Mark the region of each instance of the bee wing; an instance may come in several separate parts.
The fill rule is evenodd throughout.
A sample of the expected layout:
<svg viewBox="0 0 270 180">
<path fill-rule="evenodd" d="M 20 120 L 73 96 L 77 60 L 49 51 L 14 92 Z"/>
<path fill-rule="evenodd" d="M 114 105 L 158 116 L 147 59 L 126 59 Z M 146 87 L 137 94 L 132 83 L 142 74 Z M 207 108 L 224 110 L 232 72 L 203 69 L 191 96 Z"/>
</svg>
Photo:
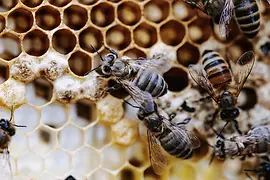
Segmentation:
<svg viewBox="0 0 270 180">
<path fill-rule="evenodd" d="M 204 75 L 202 71 L 202 67 L 201 64 L 196 64 L 198 65 L 189 65 L 189 73 L 193 80 L 205 90 L 217 103 L 219 98 L 219 93 L 216 92 L 212 85 Z"/>
<path fill-rule="evenodd" d="M 172 62 L 163 54 L 157 54 L 152 57 L 147 59 L 142 58 L 135 60 L 128 60 L 131 65 L 131 66 L 135 67 L 134 66 L 140 69 L 149 71 L 156 72 L 161 74 L 167 72 L 172 66 Z"/>
<path fill-rule="evenodd" d="M 207 14 L 205 7 L 202 1 L 203 0 L 183 0 L 183 2 L 184 2 L 191 5 L 191 6 L 195 7 L 203 12 Z"/>
<path fill-rule="evenodd" d="M 13 178 L 12 175 L 12 171 L 11 167 L 10 158 L 8 150 L 5 149 L 1 154 L 2 157 L 0 157 L 0 179 L 11 180 Z"/>
<path fill-rule="evenodd" d="M 270 4 L 270 0 L 267 0 L 268 4 Z"/>
<path fill-rule="evenodd" d="M 155 108 L 154 102 L 152 96 L 149 92 L 145 91 L 143 91 L 136 86 L 132 82 L 125 80 L 119 80 L 119 81 L 123 87 L 127 90 L 133 100 L 142 108 L 147 112 L 152 112 L 156 109 Z"/>
<path fill-rule="evenodd" d="M 234 79 L 237 91 L 235 95 L 237 97 L 239 94 L 243 86 L 251 71 L 255 61 L 255 55 L 253 51 L 247 51 L 249 52 L 245 52 L 236 62 L 235 66 L 232 66 L 233 76 L 234 74 Z"/>
<path fill-rule="evenodd" d="M 148 138 L 148 143 L 149 151 L 150 161 L 153 169 L 156 174 L 161 175 L 168 164 L 168 162 L 166 154 L 165 154 L 163 149 L 156 138 L 154 134 L 150 133 L 152 132 L 148 130 L 147 132 Z"/>
<path fill-rule="evenodd" d="M 233 14 L 234 5 L 232 0 L 226 0 L 224 6 L 223 10 L 220 17 L 219 26 L 219 30 L 222 37 L 227 37 L 229 31 L 228 27 L 229 29 L 229 24 L 232 18 Z"/>
</svg>

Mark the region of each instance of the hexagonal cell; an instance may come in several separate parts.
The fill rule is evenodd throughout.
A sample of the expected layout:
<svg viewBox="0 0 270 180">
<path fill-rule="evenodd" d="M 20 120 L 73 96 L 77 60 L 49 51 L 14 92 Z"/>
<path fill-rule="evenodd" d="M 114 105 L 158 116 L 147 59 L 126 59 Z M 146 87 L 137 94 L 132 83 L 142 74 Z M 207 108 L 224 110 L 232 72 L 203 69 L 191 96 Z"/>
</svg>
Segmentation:
<svg viewBox="0 0 270 180">
<path fill-rule="evenodd" d="M 135 167 L 141 167 L 148 163 L 149 163 L 148 160 L 149 159 L 148 154 L 148 146 L 145 142 L 139 141 L 138 140 L 135 144 L 128 148 L 127 152 L 128 156 L 128 159 L 129 163 Z"/>
<path fill-rule="evenodd" d="M 7 23 L 7 27 L 12 30 L 19 33 L 28 32 L 26 31 L 30 30 L 33 24 L 33 16 L 31 12 L 25 9 L 21 8 L 17 9 L 16 9 L 9 14 L 8 16 Z"/>
<path fill-rule="evenodd" d="M 77 51 L 73 53 L 72 54 L 68 60 L 70 70 L 75 74 L 79 76 L 84 76 L 90 69 L 91 71 L 91 63 L 92 65 L 91 57 L 89 56 L 85 53 L 81 51 Z"/>
<path fill-rule="evenodd" d="M 5 19 L 1 14 L 0 16 L 0 33 L 5 29 L 6 23 Z"/>
<path fill-rule="evenodd" d="M 193 7 L 186 3 L 185 3 L 181 0 L 175 0 L 174 2 L 173 0 L 172 7 L 173 15 L 178 19 L 179 19 L 183 21 L 188 21 L 195 17 L 196 15 L 197 9 L 195 8 L 191 8 Z"/>
<path fill-rule="evenodd" d="M 191 44 L 188 42 L 187 42 L 177 50 L 177 59 L 179 63 L 187 67 L 191 64 L 197 64 L 200 58 L 200 54 L 199 49 L 195 46 Z"/>
<path fill-rule="evenodd" d="M 39 175 L 43 170 L 44 168 L 44 163 L 43 158 L 36 154 L 28 151 L 29 152 L 27 152 L 18 158 L 17 162 L 18 174 L 26 176 L 30 178 L 31 177 Z"/>
<path fill-rule="evenodd" d="M 106 39 L 108 46 L 110 46 L 112 48 L 116 48 L 118 50 L 122 50 L 124 49 L 130 44 L 131 40 L 131 32 L 126 27 L 119 25 L 118 25 L 111 27 L 106 33 Z"/>
<path fill-rule="evenodd" d="M 96 171 L 90 176 L 89 176 L 88 180 L 116 180 L 114 175 L 108 172 L 103 169 L 100 169 Z"/>
<path fill-rule="evenodd" d="M 56 132 L 54 131 L 50 128 L 42 126 L 41 126 L 33 132 L 30 133 L 28 137 L 29 139 L 29 146 L 30 150 L 42 156 L 43 156 L 54 149 L 56 147 L 57 143 Z"/>
<path fill-rule="evenodd" d="M 57 9 L 50 6 L 43 6 L 37 10 L 35 14 L 36 24 L 41 28 L 45 30 L 51 30 L 57 27 L 58 27 L 61 22 L 60 12 Z"/>
<path fill-rule="evenodd" d="M 96 3 L 97 2 L 99 1 L 97 0 L 78 0 L 79 3 L 86 5 L 92 5 Z"/>
<path fill-rule="evenodd" d="M 76 5 L 72 5 L 70 6 L 64 10 L 64 19 L 63 19 L 65 24 L 72 29 L 77 30 L 81 29 L 86 23 L 88 19 L 87 12 L 88 11 L 84 8 L 80 6 Z"/>
<path fill-rule="evenodd" d="M 12 139 L 10 144 L 8 148 L 9 151 L 12 156 L 18 158 L 16 157 L 20 157 L 24 152 L 28 150 L 29 146 L 28 148 L 28 138 L 24 133 L 16 132 L 14 136 L 12 136 Z"/>
<path fill-rule="evenodd" d="M 173 67 L 167 72 L 163 76 L 168 85 L 168 90 L 171 91 L 175 92 L 179 92 L 186 88 L 188 85 L 189 80 L 188 78 L 188 74 L 182 69 L 177 67 Z"/>
<path fill-rule="evenodd" d="M 51 100 L 53 93 L 53 86 L 51 82 L 42 77 L 36 79 L 26 86 L 26 99 L 28 103 L 38 106 L 44 105 L 45 104 Z"/>
<path fill-rule="evenodd" d="M 21 52 L 22 51 L 20 46 L 21 42 L 19 38 L 13 34 L 9 33 L 6 33 L 0 36 L 0 58 L 2 58 L 6 60 L 10 60 L 14 58 L 19 56 Z"/>
<path fill-rule="evenodd" d="M 147 168 L 144 172 L 144 179 L 150 179 L 161 180 L 161 177 L 159 175 L 155 174 L 155 173 L 152 167 Z"/>
<path fill-rule="evenodd" d="M 33 8 L 38 6 L 44 1 L 40 0 L 21 0 L 22 3 L 27 6 L 31 8 Z"/>
<path fill-rule="evenodd" d="M 90 45 L 94 46 L 97 50 L 100 49 L 103 44 L 103 36 L 100 30 L 97 29 L 93 27 L 89 27 L 85 29 L 79 34 L 79 43 L 81 48 L 89 52 L 93 53 L 94 51 L 92 47 Z"/>
<path fill-rule="evenodd" d="M 174 46 L 175 46 L 181 43 L 186 34 L 185 26 L 179 22 L 175 20 L 170 20 L 161 26 L 160 31 L 160 35 L 163 42 L 169 45 Z"/>
<path fill-rule="evenodd" d="M 143 23 L 141 24 L 135 28 L 134 33 L 134 40 L 137 45 L 146 48 L 148 48 L 154 45 L 157 41 L 157 33 L 156 28 L 146 23 Z"/>
<path fill-rule="evenodd" d="M 37 180 L 57 180 L 56 176 L 52 174 L 47 172 L 43 172 L 43 174 L 42 172 L 38 178 L 37 176 Z"/>
<path fill-rule="evenodd" d="M 54 102 L 42 108 L 41 113 L 41 119 L 43 123 L 44 124 L 49 126 L 53 128 L 59 128 L 63 126 L 67 121 L 68 119 L 68 115 L 66 110 L 65 105 L 59 102 Z"/>
<path fill-rule="evenodd" d="M 70 0 L 48 0 L 50 4 L 51 4 L 58 7 L 62 7 L 66 5 L 72 1 Z"/>
<path fill-rule="evenodd" d="M 90 18 L 91 16 L 91 21 L 96 25 L 101 27 L 105 27 L 112 23 L 114 20 L 115 19 L 114 8 L 113 6 L 109 4 L 104 2 L 105 3 L 101 3 L 93 7 L 93 9 L 91 11 Z"/>
<path fill-rule="evenodd" d="M 100 155 L 101 157 L 101 163 L 103 168 L 108 168 L 106 169 L 114 170 L 118 169 L 125 163 L 126 159 L 126 153 L 124 149 L 120 146 L 114 145 L 107 147 L 103 149 Z"/>
<path fill-rule="evenodd" d="M 141 57 L 146 58 L 147 57 L 144 51 L 140 51 L 142 50 L 135 48 L 131 48 L 133 49 L 130 49 L 126 51 L 123 53 L 125 57 L 126 56 L 127 56 L 131 58 L 136 59 Z"/>
<path fill-rule="evenodd" d="M 200 18 L 198 17 L 197 19 L 190 24 L 189 23 L 188 29 L 188 33 L 191 40 L 196 43 L 202 43 L 206 41 L 211 36 L 212 32 L 211 25 L 211 21 L 210 19 L 205 17 L 206 18 Z"/>
<path fill-rule="evenodd" d="M 140 21 L 142 15 L 141 14 L 141 10 L 139 5 L 131 1 L 121 3 L 118 7 L 117 10 L 118 19 L 123 23 L 127 25 L 134 25 L 138 22 Z"/>
<path fill-rule="evenodd" d="M 8 64 L 4 63 L 1 61 L 0 62 L 0 84 L 4 83 L 9 77 L 9 68 Z"/>
<path fill-rule="evenodd" d="M 19 0 L 4 0 L 0 1 L 0 12 L 4 12 L 8 11 L 17 5 L 18 1 Z"/>
<path fill-rule="evenodd" d="M 55 50 L 62 54 L 67 54 L 71 52 L 74 48 L 76 44 L 76 38 L 74 34 L 70 31 L 66 29 L 59 29 L 61 30 L 57 30 L 53 35 L 52 40 L 52 45 Z M 68 37 L 70 38 L 67 38 Z"/>
<path fill-rule="evenodd" d="M 131 180 L 142 179 L 142 177 L 138 176 L 138 172 L 136 172 L 136 170 L 132 168 L 128 167 L 126 167 L 122 169 L 117 176 L 117 179 L 122 180 L 128 180 L 126 179 Z M 145 180 L 147 180 L 146 178 Z"/>
<path fill-rule="evenodd" d="M 99 123 L 98 123 L 93 126 L 94 127 L 89 127 L 85 132 L 85 142 L 89 145 L 95 148 L 100 149 L 110 142 L 111 140 L 111 135 L 110 131 L 111 131 L 109 127 L 101 124 Z"/>
<path fill-rule="evenodd" d="M 77 149 L 83 145 L 84 137 L 82 130 L 72 125 L 67 125 L 59 132 L 58 137 L 60 147 L 67 150 L 72 151 Z"/>
<path fill-rule="evenodd" d="M 17 131 L 20 132 L 30 132 L 37 128 L 40 123 L 40 111 L 37 109 L 27 104 L 24 104 L 14 111 L 14 120 L 16 124 L 21 125 L 25 125 L 26 127 L 21 128 L 17 128 Z"/>
<path fill-rule="evenodd" d="M 129 94 L 123 87 L 119 87 L 121 88 L 114 90 L 110 92 L 111 95 L 119 99 L 123 99 L 129 95 Z M 110 81 L 109 79 L 108 86 L 109 87 L 111 87 L 117 84 L 117 82 L 115 80 L 111 79 Z"/>
<path fill-rule="evenodd" d="M 36 56 L 40 56 L 46 53 L 49 47 L 49 41 L 48 37 L 45 33 L 41 31 L 36 29 L 29 32 L 24 36 L 23 43 L 23 47 L 26 53 L 30 55 Z"/>
<path fill-rule="evenodd" d="M 94 102 L 87 99 L 82 99 L 71 105 L 70 110 L 70 117 L 73 122 L 77 125 L 81 127 L 84 127 L 91 123 L 96 121 L 97 119 L 97 108 L 95 103 Z"/>
<path fill-rule="evenodd" d="M 91 148 L 87 147 L 83 147 L 77 151 L 72 155 L 72 169 L 80 173 L 85 174 L 89 173 L 95 170 L 100 164 L 100 157 L 98 152 Z"/>
<path fill-rule="evenodd" d="M 157 23 L 159 23 L 167 18 L 169 14 L 170 9 L 169 2 L 162 0 L 153 0 L 144 5 L 144 15 L 147 20 Z"/>
<path fill-rule="evenodd" d="M 46 156 L 45 161 L 46 169 L 54 174 L 58 176 L 62 176 L 68 172 L 70 170 L 71 166 L 71 158 L 68 153 L 62 151 L 58 149 L 55 150 Z"/>
<path fill-rule="evenodd" d="M 196 179 L 196 173 L 195 169 L 191 166 L 187 164 L 185 164 L 181 162 L 182 163 L 176 163 L 171 167 L 170 172 L 171 176 L 169 177 L 176 177 L 178 179 L 187 179 L 188 176 L 188 180 Z"/>
</svg>

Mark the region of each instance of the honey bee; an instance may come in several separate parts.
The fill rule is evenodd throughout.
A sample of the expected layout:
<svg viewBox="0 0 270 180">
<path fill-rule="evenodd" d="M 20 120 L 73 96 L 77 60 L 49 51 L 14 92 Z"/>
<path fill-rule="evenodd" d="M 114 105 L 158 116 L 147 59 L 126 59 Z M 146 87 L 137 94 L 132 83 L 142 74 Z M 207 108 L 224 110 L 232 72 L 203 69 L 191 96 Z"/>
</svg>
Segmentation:
<svg viewBox="0 0 270 180">
<path fill-rule="evenodd" d="M 156 55 L 149 59 L 140 58 L 136 59 L 119 58 L 119 56 L 113 49 L 106 47 L 110 52 L 110 53 L 103 57 L 100 55 L 102 61 L 101 65 L 91 71 L 95 70 L 103 77 L 107 78 L 111 77 L 116 78 L 116 80 L 119 84 L 114 85 L 114 86 L 107 89 L 107 93 L 108 92 L 112 91 L 121 87 L 121 80 L 127 80 L 132 82 L 143 91 L 147 91 L 154 97 L 158 97 L 162 96 L 167 93 L 168 86 L 164 79 L 160 74 L 166 72 L 171 68 L 171 64 L 163 54 Z M 92 46 L 92 47 L 98 54 L 98 51 Z"/>
<path fill-rule="evenodd" d="M 190 121 L 189 117 L 182 122 L 176 124 L 172 122 L 168 119 L 161 115 L 158 110 L 156 104 L 153 100 L 151 94 L 146 91 L 142 91 L 132 82 L 126 80 L 122 80 L 121 84 L 122 83 L 130 94 L 132 98 L 139 106 L 135 106 L 127 102 L 131 106 L 139 109 L 137 115 L 140 120 L 142 120 L 147 128 L 148 141 L 150 160 L 155 173 L 158 174 L 162 174 L 164 169 L 167 165 L 167 158 L 164 150 L 171 155 L 180 158 L 186 159 L 191 157 L 194 149 L 200 147 L 200 140 L 195 136 L 186 130 L 185 125 Z"/>
<path fill-rule="evenodd" d="M 238 122 L 236 120 L 239 114 L 239 110 L 236 106 L 238 96 L 242 88 L 252 69 L 255 60 L 255 56 L 253 52 L 249 51 L 243 54 L 236 62 L 235 66 L 230 67 L 228 63 L 224 60 L 218 52 L 210 50 L 203 51 L 202 64 L 192 65 L 189 66 L 189 72 L 194 81 L 204 89 L 214 100 L 218 105 L 218 107 L 213 115 L 216 116 L 219 114 L 220 119 L 226 122 L 220 133 L 222 132 L 229 122 L 234 122 L 235 127 L 239 134 L 242 134 L 238 126 Z"/>
<path fill-rule="evenodd" d="M 260 27 L 260 15 L 258 6 L 256 0 L 228 0 L 216 1 L 212 2 L 211 0 L 182 0 L 196 7 L 204 12 L 214 19 L 220 26 L 220 32 L 223 37 L 226 37 L 229 31 L 229 30 L 228 26 L 234 14 L 236 19 L 236 20 L 239 26 L 245 37 L 249 38 L 253 38 L 258 34 Z M 268 4 L 270 1 L 268 0 Z"/>
</svg>

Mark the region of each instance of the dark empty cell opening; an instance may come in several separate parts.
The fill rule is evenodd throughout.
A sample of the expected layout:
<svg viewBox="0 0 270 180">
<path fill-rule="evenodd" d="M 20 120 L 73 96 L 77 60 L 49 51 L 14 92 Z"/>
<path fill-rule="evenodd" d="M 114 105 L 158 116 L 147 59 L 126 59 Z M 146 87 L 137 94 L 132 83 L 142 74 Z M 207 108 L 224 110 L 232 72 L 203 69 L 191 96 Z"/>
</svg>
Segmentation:
<svg viewBox="0 0 270 180">
<path fill-rule="evenodd" d="M 73 73 L 79 76 L 84 76 L 91 68 L 91 57 L 84 53 L 79 51 L 78 51 L 74 53 L 73 53 L 69 59 L 68 61 L 69 65 L 70 68 Z"/>
<path fill-rule="evenodd" d="M 82 31 L 79 35 L 79 43 L 81 48 L 89 52 L 94 53 L 94 51 L 92 47 L 90 45 L 94 46 L 97 50 L 99 50 L 103 44 L 103 37 L 101 31 L 95 28 L 91 27 L 88 28 Z"/>
<path fill-rule="evenodd" d="M 120 180 L 135 180 L 136 179 L 134 174 L 131 169 L 124 168 L 126 169 L 121 170 L 120 175 Z"/>
<path fill-rule="evenodd" d="M 42 2 L 42 0 L 21 0 L 23 4 L 27 6 L 32 8 L 37 6 L 41 4 Z"/>
<path fill-rule="evenodd" d="M 9 66 L 6 64 L 0 61 L 0 84 L 1 84 L 6 81 L 9 77 Z"/>
<path fill-rule="evenodd" d="M 141 17 L 141 10 L 139 5 L 133 2 L 129 1 L 128 2 L 124 2 L 118 6 L 117 12 L 118 14 L 118 19 L 123 23 L 127 25 L 134 25 L 138 22 L 140 21 Z"/>
<path fill-rule="evenodd" d="M 97 0 L 78 0 L 79 3 L 86 5 L 92 5 L 97 2 L 99 1 Z"/>
<path fill-rule="evenodd" d="M 124 56 L 127 56 L 133 59 L 144 58 L 146 58 L 146 54 L 142 51 L 136 48 L 131 48 L 133 49 L 130 49 L 125 52 L 124 51 Z"/>
<path fill-rule="evenodd" d="M 241 91 L 241 95 L 245 96 L 244 97 L 244 103 L 239 106 L 241 109 L 245 110 L 249 110 L 251 109 L 257 104 L 258 100 L 257 94 L 255 89 L 248 87 L 243 87 Z"/>
<path fill-rule="evenodd" d="M 200 53 L 197 47 L 189 43 L 185 43 L 184 45 L 180 47 L 177 51 L 177 59 L 179 63 L 187 67 L 191 64 L 197 64 L 200 58 Z"/>
<path fill-rule="evenodd" d="M 77 115 L 80 117 L 81 117 L 89 122 L 92 122 L 96 120 L 97 116 L 97 111 L 96 104 L 91 101 L 86 99 L 83 99 L 76 102 Z"/>
<path fill-rule="evenodd" d="M 62 29 L 57 31 L 53 34 L 52 42 L 53 48 L 60 53 L 65 55 L 66 54 L 70 53 L 74 48 L 76 44 L 76 38 L 74 34 L 70 31 L 66 29 Z"/>
<path fill-rule="evenodd" d="M 51 135 L 50 134 L 47 130 L 41 129 L 39 131 L 39 135 L 41 139 L 43 142 L 48 144 L 49 142 L 50 144 L 51 139 Z"/>
<path fill-rule="evenodd" d="M 148 168 L 144 171 L 144 179 L 148 178 L 146 177 L 151 178 L 156 180 L 160 180 L 162 178 L 160 176 L 155 173 L 152 167 L 152 166 Z"/>
<path fill-rule="evenodd" d="M 209 151 L 209 147 L 210 147 L 208 144 L 208 142 L 202 138 L 199 138 L 200 142 L 201 142 L 201 146 L 199 148 L 195 149 L 194 150 L 193 154 L 195 158 L 196 157 L 202 158 L 207 155 Z"/>
<path fill-rule="evenodd" d="M 21 49 L 20 45 L 21 43 L 20 39 L 16 36 L 10 33 L 7 33 L 0 36 L 0 45 L 3 49 L 0 52 L 0 58 L 7 60 L 10 60 L 16 57 L 21 53 Z"/>
<path fill-rule="evenodd" d="M 164 74 L 164 78 L 168 85 L 168 89 L 171 91 L 178 92 L 182 90 L 188 86 L 188 77 L 187 73 L 183 70 L 179 68 L 174 67 L 169 70 L 169 71 Z"/>
<path fill-rule="evenodd" d="M 189 35 L 192 41 L 196 43 L 202 43 L 206 41 L 211 35 L 212 32 L 211 27 L 211 23 L 210 25 L 211 20 L 207 18 L 198 18 L 194 21 L 188 26 L 189 30 Z"/>
<path fill-rule="evenodd" d="M 25 36 L 23 40 L 23 47 L 26 53 L 27 53 L 30 55 L 36 56 L 40 56 L 46 53 L 49 47 L 49 40 L 46 34 L 43 32 L 39 30 L 35 30 L 28 32 Z"/>
<path fill-rule="evenodd" d="M 145 23 L 141 23 L 134 31 L 134 40 L 136 44 L 142 47 L 147 48 L 148 48 L 154 45 L 157 41 L 157 32 L 155 28 Z"/>
<path fill-rule="evenodd" d="M 70 2 L 72 1 L 70 0 L 48 0 L 50 4 L 51 4 L 58 7 L 62 7 L 66 5 Z"/>
<path fill-rule="evenodd" d="M 52 97 L 53 93 L 53 86 L 50 82 L 43 78 L 39 78 L 33 81 L 33 83 L 35 88 L 35 92 L 36 96 L 40 97 L 47 100 L 48 101 L 50 101 Z"/>
<path fill-rule="evenodd" d="M 50 6 L 44 6 L 42 7 L 36 11 L 35 18 L 36 16 L 36 22 L 38 26 L 45 30 L 51 30 L 57 27 L 58 27 L 61 22 L 60 12 L 56 9 Z"/>
<path fill-rule="evenodd" d="M 81 29 L 86 24 L 87 20 L 87 10 L 81 6 L 73 5 L 64 10 L 64 23 L 69 27 L 72 29 L 77 30 Z"/>
<path fill-rule="evenodd" d="M 182 42 L 183 39 L 186 33 L 184 25 L 177 21 L 173 20 L 169 21 L 161 26 L 160 32 L 161 38 L 163 41 L 165 43 L 172 46 L 175 46 Z"/>
<path fill-rule="evenodd" d="M 251 42 L 247 39 L 245 38 L 243 38 L 238 40 L 232 45 L 227 47 L 227 51 L 229 52 L 228 55 L 228 57 L 231 61 L 236 62 L 238 58 L 240 58 L 241 55 L 248 51 L 253 50 L 253 46 Z"/>
<path fill-rule="evenodd" d="M 155 1 L 151 1 L 145 5 L 144 10 L 144 15 L 147 20 L 157 23 L 159 23 L 167 18 L 169 14 L 169 10 L 170 8 L 169 3 L 163 0 L 153 0 Z"/>
<path fill-rule="evenodd" d="M 136 167 L 141 167 L 143 164 L 141 161 L 135 158 L 131 158 L 129 161 L 130 164 Z"/>
<path fill-rule="evenodd" d="M 6 25 L 5 18 L 4 17 L 0 15 L 0 33 L 4 30 Z"/>
<path fill-rule="evenodd" d="M 131 32 L 126 28 L 120 25 L 117 25 L 111 28 L 106 32 L 106 36 L 107 44 L 112 48 L 114 48 L 118 50 L 122 50 L 124 49 L 130 44 L 131 40 Z"/>
<path fill-rule="evenodd" d="M 8 15 L 8 28 L 14 30 L 15 32 L 22 33 L 27 31 L 30 30 L 33 24 L 33 16 L 31 12 L 25 9 L 20 8 L 13 11 Z"/>
<path fill-rule="evenodd" d="M 114 7 L 110 5 L 107 3 L 101 3 L 93 7 L 93 8 L 90 15 L 91 19 L 91 20 L 94 24 L 98 26 L 103 27 L 107 26 L 113 22 L 115 18 L 114 11 Z"/>
<path fill-rule="evenodd" d="M 8 11 L 17 5 L 18 1 L 19 0 L 1 0 L 0 3 L 0 12 L 4 12 Z"/>
<path fill-rule="evenodd" d="M 122 87 L 120 87 L 120 88 L 109 93 L 111 94 L 111 95 L 117 98 L 122 99 L 128 96 L 130 94 Z M 108 80 L 110 81 L 108 83 L 109 87 L 115 86 L 113 85 L 117 84 L 116 81 L 112 80 Z"/>
</svg>

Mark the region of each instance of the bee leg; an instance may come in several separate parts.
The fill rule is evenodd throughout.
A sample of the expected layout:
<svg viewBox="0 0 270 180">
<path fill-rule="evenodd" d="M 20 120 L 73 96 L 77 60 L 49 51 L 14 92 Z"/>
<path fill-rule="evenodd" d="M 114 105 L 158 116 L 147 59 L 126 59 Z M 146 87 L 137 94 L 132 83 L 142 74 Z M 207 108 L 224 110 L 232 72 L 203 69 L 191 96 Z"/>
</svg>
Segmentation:
<svg viewBox="0 0 270 180">
<path fill-rule="evenodd" d="M 238 121 L 237 120 L 233 120 L 235 127 L 235 128 L 240 135 L 242 135 L 243 134 L 241 130 L 239 128 Z"/>
<path fill-rule="evenodd" d="M 120 88 L 121 88 L 121 84 L 120 83 L 113 85 L 113 86 L 106 89 L 106 92 L 111 92 Z"/>
<path fill-rule="evenodd" d="M 184 125 L 188 124 L 191 120 L 191 118 L 186 118 L 181 122 L 177 123 L 177 125 Z"/>
<path fill-rule="evenodd" d="M 11 114 L 9 122 L 10 121 L 11 123 L 13 116 L 14 112 L 14 108 L 12 104 L 11 109 Z"/>
<path fill-rule="evenodd" d="M 252 170 L 245 170 L 247 169 L 244 170 L 247 177 L 251 180 L 253 180 L 249 174 L 248 175 L 247 171 L 254 171 Z"/>
<path fill-rule="evenodd" d="M 125 103 L 129 105 L 134 108 L 138 108 L 139 110 L 140 107 L 132 104 L 129 102 L 125 100 L 123 100 L 124 102 Z"/>
<path fill-rule="evenodd" d="M 224 125 L 222 129 L 217 135 L 217 137 L 219 137 L 223 136 L 224 137 L 222 134 L 222 133 L 227 125 L 228 125 L 230 121 L 227 121 L 225 125 Z"/>
</svg>

